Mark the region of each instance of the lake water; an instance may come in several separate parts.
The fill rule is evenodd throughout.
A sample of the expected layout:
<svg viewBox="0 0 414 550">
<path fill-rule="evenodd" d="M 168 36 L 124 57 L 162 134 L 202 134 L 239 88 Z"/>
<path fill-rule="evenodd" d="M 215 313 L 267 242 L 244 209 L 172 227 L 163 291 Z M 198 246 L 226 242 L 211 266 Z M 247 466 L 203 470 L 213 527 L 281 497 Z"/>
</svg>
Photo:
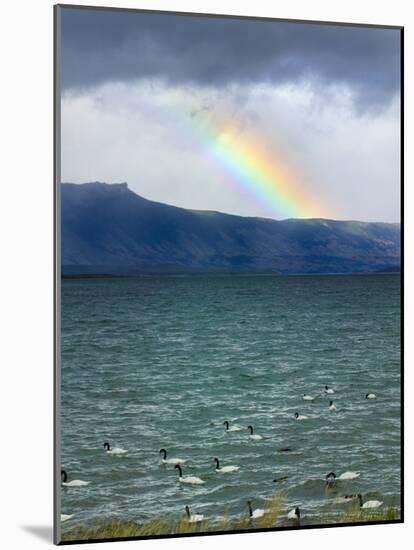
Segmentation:
<svg viewBox="0 0 414 550">
<path fill-rule="evenodd" d="M 225 515 L 241 517 L 247 514 L 246 502 L 249 498 L 260 509 L 276 490 L 284 490 L 287 509 L 300 505 L 303 524 L 317 522 L 323 509 L 338 509 L 333 500 L 340 495 L 358 492 L 384 501 L 386 505 L 399 506 L 400 489 L 400 275 L 348 276 L 216 276 L 62 280 L 62 348 L 61 461 L 70 478 L 89 480 L 91 485 L 76 489 L 62 487 L 62 512 L 75 516 L 63 525 L 64 530 L 79 524 L 94 525 L 97 520 L 117 518 L 140 520 L 162 516 L 181 517 L 186 505 L 212 519 Z M 183 474 L 200 476 L 206 483 L 198 487 L 180 485 L 173 466 L 160 464 L 159 448 L 166 447 L 170 456 L 187 459 Z M 334 492 L 326 495 L 324 477 L 329 471 L 340 473 L 351 470 L 361 474 L 357 480 L 336 482 Z M 218 457 L 223 465 L 240 465 L 239 473 L 216 474 L 213 458 Z M 129 450 L 126 457 L 108 456 L 103 448 L 104 441 Z M 268 439 L 253 441 L 248 438 L 248 424 Z M 226 420 L 243 428 L 240 432 L 227 433 L 222 423 Z M 289 476 L 283 486 L 273 483 L 274 477 Z M 301 397 L 305 393 L 316 397 L 314 402 L 304 402 Z M 295 411 L 309 418 L 301 421 L 294 420 Z M 325 384 L 336 391 L 330 396 L 324 394 Z M 364 399 L 367 392 L 375 392 L 376 400 Z M 333 400 L 338 410 L 329 411 L 329 399 Z M 287 446 L 292 452 L 277 451 Z"/>
</svg>

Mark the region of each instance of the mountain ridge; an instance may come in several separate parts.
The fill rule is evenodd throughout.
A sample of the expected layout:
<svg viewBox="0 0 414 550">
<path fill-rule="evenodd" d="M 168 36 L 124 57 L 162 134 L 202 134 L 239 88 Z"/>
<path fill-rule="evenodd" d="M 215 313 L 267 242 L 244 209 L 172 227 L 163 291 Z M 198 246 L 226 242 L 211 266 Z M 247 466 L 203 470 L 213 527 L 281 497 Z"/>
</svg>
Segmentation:
<svg viewBox="0 0 414 550">
<path fill-rule="evenodd" d="M 191 210 L 146 199 L 130 190 L 126 182 L 109 184 L 101 182 L 91 182 L 83 184 L 61 183 L 62 272 L 73 274 L 82 270 L 88 273 L 136 274 L 150 270 L 164 272 L 169 269 L 179 272 L 269 272 L 285 274 L 318 273 L 351 273 L 395 270 L 400 264 L 400 223 L 329 220 L 324 218 L 275 220 L 268 218 L 239 216 L 210 210 Z"/>
</svg>

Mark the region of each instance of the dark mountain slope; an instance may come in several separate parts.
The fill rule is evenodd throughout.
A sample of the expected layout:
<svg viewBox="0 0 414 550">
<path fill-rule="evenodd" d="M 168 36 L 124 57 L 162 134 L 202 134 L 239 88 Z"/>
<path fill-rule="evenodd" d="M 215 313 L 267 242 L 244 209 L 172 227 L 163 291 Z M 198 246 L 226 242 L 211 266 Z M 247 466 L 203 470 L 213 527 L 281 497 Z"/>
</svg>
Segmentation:
<svg viewBox="0 0 414 550">
<path fill-rule="evenodd" d="M 395 270 L 400 265 L 400 224 L 371 223 L 317 219 L 305 220 L 292 219 L 281 221 L 262 218 L 250 218 L 207 211 L 192 211 L 147 200 L 129 190 L 126 184 L 107 184 L 96 182 L 79 185 L 62 183 L 62 264 L 64 273 L 136 273 L 148 271 L 252 271 L 256 272 L 273 271 L 281 273 L 345 273 Z"/>
</svg>

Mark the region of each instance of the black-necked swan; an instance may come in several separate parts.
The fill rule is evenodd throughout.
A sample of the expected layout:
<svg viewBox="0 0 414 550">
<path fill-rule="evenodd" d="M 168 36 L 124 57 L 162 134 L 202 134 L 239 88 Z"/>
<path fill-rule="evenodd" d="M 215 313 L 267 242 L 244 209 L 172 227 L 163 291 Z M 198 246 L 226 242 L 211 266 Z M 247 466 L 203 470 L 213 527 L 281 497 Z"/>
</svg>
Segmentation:
<svg viewBox="0 0 414 550">
<path fill-rule="evenodd" d="M 249 437 L 253 440 L 261 440 L 264 438 L 261 435 L 255 434 L 254 433 L 253 427 L 250 424 L 247 429 L 250 431 Z"/>
<path fill-rule="evenodd" d="M 329 386 L 325 385 L 325 393 L 328 394 L 333 394 L 335 393 L 333 389 L 328 387 Z"/>
<path fill-rule="evenodd" d="M 295 412 L 294 416 L 297 421 L 298 419 L 298 421 L 307 419 L 308 417 L 304 415 L 301 415 L 297 412 Z"/>
<path fill-rule="evenodd" d="M 329 410 L 334 411 L 338 410 L 337 409 L 335 405 L 332 400 L 329 403 Z"/>
<path fill-rule="evenodd" d="M 112 449 L 109 443 L 110 442 L 105 442 L 103 446 L 106 451 L 107 454 L 112 455 L 118 455 L 118 456 L 127 454 L 128 452 L 128 450 L 120 448 L 121 447 L 113 447 Z"/>
<path fill-rule="evenodd" d="M 179 472 L 179 481 L 182 483 L 198 485 L 206 483 L 200 478 L 195 476 L 186 476 L 184 477 L 182 473 L 182 469 L 180 465 L 176 463 L 175 467 Z"/>
<path fill-rule="evenodd" d="M 73 516 L 73 514 L 60 514 L 61 523 L 62 522 L 64 522 L 72 518 Z"/>
<path fill-rule="evenodd" d="M 239 466 L 231 465 L 225 466 L 220 468 L 219 460 L 218 458 L 214 458 L 214 463 L 215 461 L 216 465 L 215 471 L 219 473 L 227 473 L 236 472 L 240 470 Z"/>
<path fill-rule="evenodd" d="M 311 396 L 306 394 L 303 394 L 302 397 L 303 400 L 306 401 L 314 401 L 314 397 Z"/>
<path fill-rule="evenodd" d="M 204 520 L 204 515 L 200 514 L 191 514 L 190 509 L 186 504 L 185 509 L 189 524 L 190 523 L 195 523 L 200 522 Z"/>
<path fill-rule="evenodd" d="M 188 461 L 186 459 L 176 458 L 168 458 L 167 460 L 167 453 L 166 449 L 162 448 L 163 449 L 160 449 L 159 453 L 163 455 L 163 458 L 161 459 L 162 463 L 167 464 L 184 464 Z"/>
<path fill-rule="evenodd" d="M 236 425 L 234 425 L 230 426 L 228 421 L 224 421 L 223 424 L 225 425 L 226 429 L 226 431 L 231 432 L 241 431 L 242 429 L 240 426 Z"/>
<path fill-rule="evenodd" d="M 63 486 L 72 487 L 78 487 L 85 486 L 89 485 L 89 481 L 80 480 L 76 479 L 68 482 L 67 479 L 67 473 L 65 470 L 61 470 L 61 474 L 62 484 Z"/>
<path fill-rule="evenodd" d="M 382 501 L 374 500 L 366 501 L 364 504 L 361 493 L 360 495 L 359 493 L 358 496 L 360 508 L 367 509 L 377 508 L 381 506 L 382 506 L 383 502 Z"/>
<path fill-rule="evenodd" d="M 365 397 L 367 399 L 376 399 L 376 394 L 372 393 L 367 393 Z"/>
<path fill-rule="evenodd" d="M 265 514 L 265 510 L 263 509 L 257 509 L 253 510 L 252 508 L 251 501 L 247 501 L 247 504 L 249 512 L 249 517 L 253 519 L 259 518 L 263 516 Z"/>
<path fill-rule="evenodd" d="M 297 520 L 298 524 L 300 520 L 300 511 L 299 507 L 296 507 L 290 511 L 287 515 L 287 518 L 290 519 Z"/>
<path fill-rule="evenodd" d="M 360 472 L 348 471 L 346 471 L 338 476 L 333 472 L 331 472 L 326 475 L 326 479 L 328 482 L 336 480 L 350 480 L 358 478 L 360 476 Z"/>
</svg>

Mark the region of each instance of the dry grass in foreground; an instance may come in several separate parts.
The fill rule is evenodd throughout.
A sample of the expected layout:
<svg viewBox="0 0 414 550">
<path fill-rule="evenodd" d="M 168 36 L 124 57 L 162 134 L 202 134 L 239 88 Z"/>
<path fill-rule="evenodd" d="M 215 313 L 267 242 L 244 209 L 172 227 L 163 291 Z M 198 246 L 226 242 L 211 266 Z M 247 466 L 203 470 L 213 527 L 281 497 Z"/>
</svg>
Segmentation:
<svg viewBox="0 0 414 550">
<path fill-rule="evenodd" d="M 117 520 L 101 522 L 94 527 L 87 527 L 77 526 L 64 533 L 62 537 L 62 541 L 96 540 L 135 537 L 151 537 L 159 535 L 172 535 L 213 532 L 239 531 L 254 529 L 262 529 L 278 527 L 289 527 L 299 525 L 296 521 L 287 519 L 283 496 L 277 493 L 267 505 L 263 517 L 256 519 L 249 518 L 246 512 L 246 517 L 237 519 L 226 517 L 219 521 L 211 521 L 207 519 L 198 523 L 189 523 L 185 515 L 179 519 L 168 518 L 151 520 L 140 523 L 133 521 Z M 334 516 L 324 515 L 318 524 L 339 524 L 369 522 L 380 522 L 400 519 L 400 512 L 398 508 L 386 508 L 374 510 L 361 510 L 357 508 Z M 306 524 L 305 518 L 303 518 L 302 525 Z"/>
</svg>

